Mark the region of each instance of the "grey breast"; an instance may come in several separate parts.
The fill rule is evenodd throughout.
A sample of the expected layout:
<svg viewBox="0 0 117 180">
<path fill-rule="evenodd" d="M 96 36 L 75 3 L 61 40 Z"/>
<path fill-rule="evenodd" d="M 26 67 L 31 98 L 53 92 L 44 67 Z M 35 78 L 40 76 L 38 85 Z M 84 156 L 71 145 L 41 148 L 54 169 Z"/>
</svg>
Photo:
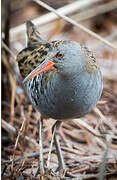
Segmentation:
<svg viewBox="0 0 117 180">
<path fill-rule="evenodd" d="M 36 106 L 43 116 L 56 119 L 68 119 L 77 117 L 81 117 L 89 112 L 95 106 L 101 95 L 102 89 L 102 80 L 101 75 L 99 70 L 96 74 L 84 72 L 79 75 L 81 76 L 77 76 L 72 79 L 66 79 L 62 78 L 59 74 L 56 73 L 49 83 L 47 83 L 46 88 L 42 93 L 41 88 L 41 75 L 39 75 L 32 80 L 31 80 L 27 83 L 28 91 L 30 97 L 34 105 Z"/>
</svg>

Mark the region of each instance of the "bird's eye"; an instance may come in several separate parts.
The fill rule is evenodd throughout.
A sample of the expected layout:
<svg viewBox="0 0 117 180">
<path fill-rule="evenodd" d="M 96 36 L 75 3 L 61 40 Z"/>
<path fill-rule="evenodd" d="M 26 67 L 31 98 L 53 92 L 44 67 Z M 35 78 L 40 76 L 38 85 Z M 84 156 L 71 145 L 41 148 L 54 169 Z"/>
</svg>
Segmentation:
<svg viewBox="0 0 117 180">
<path fill-rule="evenodd" d="M 62 58 L 64 55 L 63 53 L 59 52 L 56 54 L 56 57 Z"/>
</svg>

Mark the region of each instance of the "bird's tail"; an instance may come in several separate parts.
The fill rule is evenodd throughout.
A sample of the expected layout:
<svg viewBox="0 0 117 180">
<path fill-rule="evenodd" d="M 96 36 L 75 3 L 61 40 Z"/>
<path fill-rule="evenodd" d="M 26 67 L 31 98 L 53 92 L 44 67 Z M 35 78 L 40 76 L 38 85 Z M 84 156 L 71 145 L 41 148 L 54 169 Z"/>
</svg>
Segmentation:
<svg viewBox="0 0 117 180">
<path fill-rule="evenodd" d="M 27 38 L 27 44 L 26 42 L 27 46 L 29 46 L 37 43 L 41 43 L 45 41 L 46 40 L 43 40 L 40 36 L 40 35 L 39 31 L 38 31 L 36 26 L 30 21 L 27 21 L 26 24 Z"/>
</svg>

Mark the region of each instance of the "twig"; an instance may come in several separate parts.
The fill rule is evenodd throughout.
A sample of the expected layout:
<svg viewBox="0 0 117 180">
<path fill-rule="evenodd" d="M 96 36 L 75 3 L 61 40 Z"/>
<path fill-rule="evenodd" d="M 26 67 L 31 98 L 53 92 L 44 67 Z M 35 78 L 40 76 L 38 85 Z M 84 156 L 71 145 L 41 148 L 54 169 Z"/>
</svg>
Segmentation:
<svg viewBox="0 0 117 180">
<path fill-rule="evenodd" d="M 3 54 L 2 62 L 8 71 L 9 73 L 13 75 L 14 74 L 13 70 L 7 60 L 4 56 Z"/>
<path fill-rule="evenodd" d="M 10 22 L 10 6 L 11 8 L 10 4 L 10 0 L 6 0 L 2 2 L 4 2 L 4 14 L 5 26 L 4 30 L 5 34 L 5 40 L 4 40 L 8 47 L 9 47 L 9 36 Z"/>
<path fill-rule="evenodd" d="M 6 44 L 2 41 L 2 45 L 4 49 L 8 52 L 9 52 L 9 54 L 14 58 L 12 59 L 16 59 L 16 57 L 14 53 L 10 50 Z"/>
<path fill-rule="evenodd" d="M 115 30 L 112 34 L 104 38 L 109 41 L 114 41 L 112 40 L 117 39 L 117 31 Z M 103 47 L 103 43 L 102 45 L 99 41 L 96 45 L 97 46 L 91 47 L 94 49 L 99 49 Z"/>
<path fill-rule="evenodd" d="M 58 9 L 57 8 L 57 12 L 58 12 L 63 15 L 67 15 L 71 13 L 75 13 L 73 12 L 83 9 L 88 6 L 93 4 L 97 2 L 99 2 L 102 0 L 78 0 L 80 1 L 76 1 L 72 3 Z M 51 22 L 57 19 L 58 19 L 58 17 L 55 13 L 51 12 L 49 13 L 48 13 L 44 15 L 43 15 L 40 17 L 34 19 L 33 22 L 34 24 L 38 26 L 46 24 Z M 14 28 L 11 28 L 10 31 L 10 37 L 11 41 L 14 41 L 15 37 L 19 34 L 24 34 L 25 30 L 25 24 L 23 24 L 18 26 Z"/>
<path fill-rule="evenodd" d="M 100 138 L 104 138 L 104 136 L 103 136 L 97 132 L 95 130 L 82 120 L 80 119 L 74 119 L 72 120 L 78 127 L 82 127 L 83 128 L 95 136 Z"/>
<path fill-rule="evenodd" d="M 106 139 L 107 133 L 105 136 L 104 134 L 102 135 L 97 132 L 91 127 L 86 123 L 80 119 L 73 119 L 72 121 L 79 127 L 83 128 L 92 134 L 96 137 L 102 139 Z M 109 134 L 108 134 L 111 138 L 113 142 L 116 138 L 117 141 L 117 136 L 116 136 Z"/>
<path fill-rule="evenodd" d="M 39 0 L 32 0 L 36 2 L 43 7 L 49 10 L 50 11 L 54 12 L 55 14 L 63 19 L 68 22 L 78 27 L 84 31 L 85 32 L 86 32 L 97 39 L 109 46 L 114 49 L 117 49 L 117 47 L 115 46 L 111 43 L 98 35 L 92 31 L 80 24 L 68 17 L 64 15 L 62 15 L 55 10 L 55 9 L 43 2 Z"/>
<path fill-rule="evenodd" d="M 16 135 L 16 129 L 11 125 L 2 119 L 2 128 L 4 128 L 7 132 L 11 134 Z"/>
<path fill-rule="evenodd" d="M 25 155 L 24 158 L 22 162 L 21 167 L 17 170 L 16 174 L 17 178 L 18 176 L 23 169 L 26 159 Z"/>
<path fill-rule="evenodd" d="M 109 149 L 112 139 L 111 138 L 108 134 L 106 137 L 106 144 L 107 146 L 104 154 L 102 160 L 99 170 L 99 175 L 98 180 L 104 180 L 104 176 L 106 168 L 106 162 Z"/>
<path fill-rule="evenodd" d="M 23 122 L 20 129 L 17 137 L 16 140 L 14 148 L 14 151 L 12 161 L 12 169 L 11 167 L 12 171 L 13 172 L 14 159 L 15 155 L 15 151 L 17 147 L 19 139 L 22 133 L 25 128 L 26 119 L 24 115 L 23 108 L 24 107 L 21 108 L 22 112 Z"/>
<path fill-rule="evenodd" d="M 61 148 L 62 150 L 70 153 L 75 154 L 78 156 L 84 155 L 84 152 L 81 152 L 72 148 L 67 147 L 63 147 L 63 145 Z"/>
<path fill-rule="evenodd" d="M 14 159 L 14 163 L 15 162 L 25 159 L 24 158 L 28 159 L 37 157 L 41 154 L 39 152 L 35 152 L 33 153 L 32 153 L 26 156 L 21 156 Z M 4 163 L 7 164 L 5 163 L 9 164 L 13 161 L 11 160 L 3 160 L 2 163 Z M 44 149 L 43 152 L 44 154 L 48 153 L 50 149 L 48 148 L 46 149 Z M 51 148 L 53 149 L 50 151 L 54 152 L 55 150 L 55 148 Z"/>
<path fill-rule="evenodd" d="M 94 110 L 95 114 L 97 114 L 106 125 L 108 125 L 111 130 L 116 133 L 116 129 L 115 128 L 112 124 L 112 123 L 109 122 L 102 113 L 96 106 L 94 109 L 93 107 L 93 112 Z"/>
<path fill-rule="evenodd" d="M 44 170 L 43 163 L 44 165 L 43 158 L 43 150 L 42 137 L 42 122 L 43 120 L 41 115 L 40 114 L 39 123 L 39 139 L 40 143 L 39 141 L 40 149 L 40 174 L 43 175 L 44 175 Z"/>
<path fill-rule="evenodd" d="M 36 140 L 31 138 L 27 136 L 25 136 L 25 140 L 26 140 L 31 143 L 36 147 L 39 149 L 40 147 L 38 143 L 37 144 Z"/>
<path fill-rule="evenodd" d="M 100 101 L 99 100 L 97 104 L 102 105 L 107 103 L 107 101 L 101 100 Z"/>
<path fill-rule="evenodd" d="M 13 71 L 13 73 L 17 76 L 17 80 L 20 84 L 22 88 L 24 91 L 25 95 L 26 95 L 28 100 L 30 101 L 30 99 L 26 89 L 22 81 L 22 79 L 20 75 L 17 71 Z M 8 47 L 4 42 L 2 42 L 3 46 L 10 54 L 12 56 L 14 61 L 13 61 L 15 66 L 17 66 L 16 59 L 15 55 L 14 54 Z M 10 67 L 9 66 L 9 65 L 5 60 L 4 64 L 5 62 L 5 66 L 6 64 L 9 69 L 11 73 L 12 72 Z M 33 106 L 33 107 L 35 110 L 37 109 Z"/>
<path fill-rule="evenodd" d="M 28 112 L 26 125 L 26 131 L 25 131 L 28 136 L 28 132 L 30 120 L 32 111 L 32 105 L 29 105 L 28 108 Z"/>
<path fill-rule="evenodd" d="M 103 150 L 107 149 L 106 148 L 106 144 L 105 146 L 104 140 L 103 142 L 100 138 L 96 137 L 95 136 L 95 140 L 99 147 Z M 98 151 L 98 150 L 97 149 L 97 151 Z"/>
<path fill-rule="evenodd" d="M 110 2 L 99 5 L 93 8 L 92 7 L 85 11 L 81 12 L 77 12 L 77 14 L 73 15 L 72 15 L 69 17 L 73 19 L 76 20 L 76 22 L 82 21 L 88 19 L 99 15 L 102 14 L 109 12 L 117 8 L 117 2 L 116 0 L 114 1 L 110 1 Z M 59 33 L 60 31 L 64 26 L 64 23 L 60 22 L 61 23 L 61 27 L 60 24 L 59 25 L 58 20 L 54 30 L 50 32 L 50 34 L 48 38 L 49 39 L 51 38 L 54 32 L 56 32 L 58 35 L 58 31 Z M 110 35 L 108 40 L 108 38 L 104 38 L 109 41 L 110 41 L 113 37 L 114 39 L 114 36 Z M 116 34 L 117 36 L 117 31 Z M 112 38 L 110 37 L 112 36 Z M 97 45 L 96 46 L 97 48 Z"/>
<path fill-rule="evenodd" d="M 15 100 L 16 86 L 16 79 L 12 76 L 13 75 L 9 73 L 11 82 L 11 89 L 12 87 L 11 96 L 11 114 L 10 119 L 12 126 L 14 122 L 14 117 L 15 113 L 14 108 Z"/>
<path fill-rule="evenodd" d="M 73 171 L 72 170 L 72 174 L 80 173 L 89 169 L 91 168 L 88 166 L 78 169 L 77 169 Z"/>
<path fill-rule="evenodd" d="M 1 176 L 2 178 L 7 168 L 7 165 L 5 164 L 1 173 Z"/>
<path fill-rule="evenodd" d="M 72 16 L 71 15 L 71 19 L 73 17 L 75 19 L 77 20 L 75 21 L 80 21 L 85 20 L 91 18 L 95 16 L 99 16 L 98 15 L 106 13 L 113 10 L 117 8 L 117 1 L 115 0 L 114 1 L 110 1 L 107 3 L 102 4 L 97 6 L 93 8 L 91 6 L 91 8 L 87 10 Z"/>
</svg>

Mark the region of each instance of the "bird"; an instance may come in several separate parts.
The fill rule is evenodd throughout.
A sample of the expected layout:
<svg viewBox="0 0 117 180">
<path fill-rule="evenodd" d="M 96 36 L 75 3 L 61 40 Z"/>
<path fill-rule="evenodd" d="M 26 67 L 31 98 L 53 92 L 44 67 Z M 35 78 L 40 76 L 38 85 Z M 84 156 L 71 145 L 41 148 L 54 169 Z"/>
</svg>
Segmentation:
<svg viewBox="0 0 117 180">
<path fill-rule="evenodd" d="M 32 103 L 37 109 L 41 115 L 41 123 L 43 118 L 47 119 L 51 118 L 57 120 L 53 127 L 56 128 L 55 139 L 54 137 L 58 158 L 60 170 L 66 168 L 62 154 L 58 137 L 58 130 L 62 122 L 76 118 L 80 118 L 90 112 L 97 103 L 101 96 L 103 87 L 103 83 L 102 76 L 99 65 L 96 58 L 92 52 L 87 46 L 79 42 L 74 41 L 70 40 L 61 40 L 51 41 L 41 38 L 40 34 L 37 27 L 30 21 L 26 21 L 26 27 L 27 43 L 25 48 L 17 54 L 17 60 L 21 76 L 22 76 L 24 84 L 27 90 L 27 92 Z M 42 167 L 42 173 L 44 173 L 44 169 Z M 40 166 L 43 167 L 41 163 Z"/>
</svg>

